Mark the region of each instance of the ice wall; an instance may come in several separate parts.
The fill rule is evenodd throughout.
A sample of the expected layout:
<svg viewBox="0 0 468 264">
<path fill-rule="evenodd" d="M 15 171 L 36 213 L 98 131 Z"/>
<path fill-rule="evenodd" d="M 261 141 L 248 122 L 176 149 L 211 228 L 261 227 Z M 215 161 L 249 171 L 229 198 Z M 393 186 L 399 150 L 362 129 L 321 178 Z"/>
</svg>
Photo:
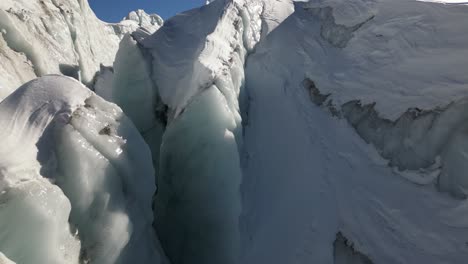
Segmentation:
<svg viewBox="0 0 468 264">
<path fill-rule="evenodd" d="M 152 200 L 156 187 L 150 151 L 136 128 L 117 106 L 107 102 L 73 79 L 59 76 L 47 76 L 25 84 L 0 104 L 2 126 L 6 128 L 3 133 L 4 143 L 0 149 L 0 181 L 2 200 L 0 230 L 11 230 L 0 235 L 0 250 L 16 263 L 28 263 L 88 263 L 165 263 L 165 258 L 152 227 L 153 219 Z M 70 226 L 77 231 L 70 232 Z"/>
<path fill-rule="evenodd" d="M 168 123 L 161 140 L 161 129 L 143 134 L 156 154 L 160 159 L 158 180 L 159 190 L 155 202 L 158 213 L 155 224 L 166 251 L 173 263 L 236 263 L 239 256 L 239 237 L 240 193 L 241 171 L 239 154 L 242 148 L 242 133 L 239 98 L 244 82 L 244 64 L 248 53 L 252 51 L 261 37 L 264 23 L 265 6 L 273 6 L 274 3 L 259 1 L 215 1 L 208 5 L 177 16 L 169 20 L 152 36 L 140 41 L 143 54 L 152 58 L 152 62 L 149 66 L 153 90 L 159 101 L 153 99 L 153 107 L 157 109 L 166 108 L 163 112 L 155 111 L 163 114 L 164 118 L 155 117 L 160 123 Z M 149 87 L 149 85 L 137 85 L 132 88 L 127 87 L 127 92 L 135 91 L 136 87 Z M 118 96 L 123 100 L 129 102 L 127 98 Z M 280 0 L 277 5 L 285 5 Z M 188 217 L 194 221 L 185 221 Z M 282 16 L 275 21 L 286 18 Z"/>
</svg>

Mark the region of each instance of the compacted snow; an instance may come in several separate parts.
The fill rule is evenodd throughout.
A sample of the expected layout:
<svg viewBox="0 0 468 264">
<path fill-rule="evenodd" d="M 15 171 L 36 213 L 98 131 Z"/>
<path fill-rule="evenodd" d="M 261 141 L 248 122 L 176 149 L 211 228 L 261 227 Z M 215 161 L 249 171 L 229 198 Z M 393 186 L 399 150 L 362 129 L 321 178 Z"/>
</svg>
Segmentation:
<svg viewBox="0 0 468 264">
<path fill-rule="evenodd" d="M 466 176 L 468 143 L 467 109 L 468 5 L 458 1 L 376 0 L 316 0 L 296 2 L 289 0 L 207 0 L 207 5 L 180 14 L 163 23 L 161 17 L 138 10 L 130 13 L 120 24 L 105 24 L 96 18 L 85 0 L 4 1 L 0 2 L 0 99 L 0 139 L 0 263 L 168 263 L 179 264 L 322 263 L 326 264 L 465 263 L 468 258 L 468 180 Z"/>
</svg>

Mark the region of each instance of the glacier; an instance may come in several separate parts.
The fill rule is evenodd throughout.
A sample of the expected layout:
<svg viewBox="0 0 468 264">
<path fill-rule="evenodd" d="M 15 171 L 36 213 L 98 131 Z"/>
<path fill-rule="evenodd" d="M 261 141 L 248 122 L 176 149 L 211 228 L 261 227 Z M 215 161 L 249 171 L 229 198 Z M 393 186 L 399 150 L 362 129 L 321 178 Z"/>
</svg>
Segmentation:
<svg viewBox="0 0 468 264">
<path fill-rule="evenodd" d="M 175 264 L 324 263 L 336 264 L 427 263 L 464 263 L 468 257 L 466 150 L 466 104 L 468 52 L 466 1 L 367 0 L 216 0 L 163 21 L 158 15 L 139 10 L 129 13 L 120 23 L 110 24 L 98 20 L 85 0 L 67 2 L 63 0 L 8 0 L 0 2 L 0 135 L 3 141 L 0 145 L 0 263 L 171 263 Z"/>
<path fill-rule="evenodd" d="M 1 251 L 18 263 L 79 263 L 83 262 L 102 263 L 127 263 L 134 261 L 145 263 L 164 263 L 164 257 L 152 226 L 153 219 L 152 198 L 155 191 L 155 180 L 150 151 L 135 127 L 116 105 L 106 102 L 73 78 L 60 76 L 45 76 L 25 84 L 0 103 L 3 145 L 0 149 L 1 195 L 2 206 L 0 210 L 2 230 L 0 238 Z"/>
<path fill-rule="evenodd" d="M 155 31 L 164 23 L 158 15 L 148 15 L 142 10 L 133 11 L 119 23 L 104 23 L 97 18 L 86 1 L 40 0 L 3 0 L 0 4 L 0 46 L 2 51 L 0 55 L 0 99 L 4 98 L 21 85 L 28 81 L 46 74 L 63 74 L 78 79 L 88 86 L 92 88 L 101 65 L 112 66 L 120 41 L 126 33 L 130 33 L 142 28 L 150 33 Z"/>
</svg>

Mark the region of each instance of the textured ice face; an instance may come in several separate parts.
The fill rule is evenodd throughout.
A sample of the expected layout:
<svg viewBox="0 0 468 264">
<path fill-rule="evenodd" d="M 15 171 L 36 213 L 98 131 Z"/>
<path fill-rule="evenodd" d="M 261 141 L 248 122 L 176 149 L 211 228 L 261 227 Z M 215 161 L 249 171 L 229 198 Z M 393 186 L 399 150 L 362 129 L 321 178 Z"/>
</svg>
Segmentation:
<svg viewBox="0 0 468 264">
<path fill-rule="evenodd" d="M 0 123 L 5 129 L 2 135 L 5 143 L 0 147 L 0 195 L 3 205 L 0 209 L 0 214 L 5 221 L 0 221 L 0 230 L 11 230 L 0 235 L 0 250 L 17 263 L 78 263 L 78 258 L 93 263 L 127 263 L 134 261 L 141 263 L 161 263 L 165 260 L 152 227 L 153 215 L 151 204 L 156 187 L 150 151 L 137 130 L 117 106 L 105 101 L 71 78 L 58 76 L 46 76 L 24 85 L 0 104 Z M 22 254 L 26 245 L 28 254 Z M 76 230 L 72 235 L 69 226 Z"/>
<path fill-rule="evenodd" d="M 62 122 L 63 118 L 71 113 L 80 101 L 85 99 L 91 93 L 72 80 L 62 77 L 47 77 L 24 85 L 0 104 L 0 124 L 4 129 L 0 132 L 3 143 L 0 148 L 0 199 L 1 203 L 0 212 L 1 218 L 0 229 L 7 231 L 0 234 L 0 250 L 16 263 L 78 263 L 80 251 L 80 242 L 70 230 L 68 220 L 71 204 L 60 188 L 53 184 L 41 174 L 43 155 L 50 151 L 50 145 L 45 145 L 38 147 L 39 142 L 51 135 L 51 131 L 47 129 L 53 121 Z M 59 78 L 63 82 L 54 82 L 53 78 Z"/>
</svg>

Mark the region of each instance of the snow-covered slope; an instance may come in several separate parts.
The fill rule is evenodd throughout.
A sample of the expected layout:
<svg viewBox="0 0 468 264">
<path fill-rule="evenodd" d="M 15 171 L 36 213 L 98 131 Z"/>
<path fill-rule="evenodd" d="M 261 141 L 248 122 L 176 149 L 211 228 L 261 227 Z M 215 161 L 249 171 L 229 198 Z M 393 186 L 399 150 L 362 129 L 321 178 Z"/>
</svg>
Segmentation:
<svg viewBox="0 0 468 264">
<path fill-rule="evenodd" d="M 466 200 L 461 200 L 466 189 L 464 169 L 467 162 L 464 153 L 466 110 L 464 98 L 468 83 L 464 69 L 467 64 L 466 6 L 437 4 L 414 1 L 314 1 L 296 6 L 296 11 L 262 42 L 247 62 L 246 87 L 249 98 L 244 143 L 246 154 L 243 188 L 244 255 L 241 263 L 334 263 L 333 247 L 337 232 L 343 234 L 351 245 L 374 263 L 463 263 L 468 257 L 466 245 Z M 439 191 L 450 191 L 454 197 Z"/>
<path fill-rule="evenodd" d="M 55 0 L 1 0 L 0 5 L 0 101 L 20 85 L 36 77 L 46 74 L 62 74 L 79 79 L 88 86 L 92 86 L 96 74 L 100 69 L 101 64 L 111 66 L 114 60 L 120 41 L 124 34 L 132 32 L 142 26 L 150 33 L 156 31 L 163 22 L 157 15 L 149 15 L 141 10 L 129 14 L 128 19 L 118 24 L 107 24 L 97 19 L 86 0 L 75 1 Z"/>
<path fill-rule="evenodd" d="M 152 227 L 153 217 L 151 206 L 155 185 L 154 171 L 149 150 L 136 129 L 117 106 L 106 102 L 78 82 L 68 77 L 46 76 L 23 85 L 0 104 L 0 123 L 3 128 L 0 134 L 2 141 L 0 148 L 0 222 L 0 251 L 16 263 L 133 263 L 164 263 L 164 257 Z"/>
</svg>

